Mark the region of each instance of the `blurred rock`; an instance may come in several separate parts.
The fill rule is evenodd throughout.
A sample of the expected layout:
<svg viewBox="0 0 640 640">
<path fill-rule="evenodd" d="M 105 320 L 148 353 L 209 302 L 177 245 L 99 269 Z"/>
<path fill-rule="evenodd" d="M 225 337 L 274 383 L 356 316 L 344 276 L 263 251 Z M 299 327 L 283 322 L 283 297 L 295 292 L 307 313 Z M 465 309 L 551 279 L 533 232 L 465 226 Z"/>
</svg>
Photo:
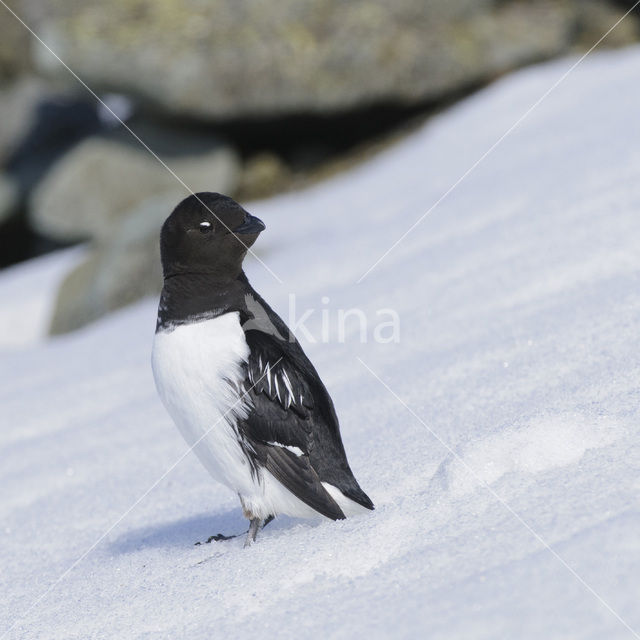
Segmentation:
<svg viewBox="0 0 640 640">
<path fill-rule="evenodd" d="M 177 119 L 155 117 L 145 112 L 138 112 L 127 120 L 128 127 L 155 153 L 166 160 L 205 154 L 221 146 L 221 137 L 206 126 L 197 126 L 193 123 L 186 123 Z M 137 150 L 141 149 L 141 143 L 133 137 L 130 131 L 121 126 L 112 128 L 108 135 L 109 139 L 122 143 Z"/>
<path fill-rule="evenodd" d="M 291 184 L 291 173 L 287 166 L 277 155 L 267 152 L 262 152 L 251 157 L 245 162 L 237 194 L 239 199 L 246 200 L 266 197 L 283 190 Z"/>
<path fill-rule="evenodd" d="M 49 332 L 56 334 L 71 331 L 99 318 L 106 313 L 118 309 L 147 295 L 159 292 L 162 284 L 159 249 L 159 234 L 162 223 L 180 199 L 181 195 L 168 193 L 162 196 L 149 198 L 127 214 L 120 225 L 115 226 L 108 241 L 93 249 L 87 260 L 70 272 L 60 286 Z"/>
<path fill-rule="evenodd" d="M 83 95 L 50 95 L 41 100 L 32 111 L 29 128 L 26 134 L 19 142 L 6 161 L 6 169 L 16 180 L 24 197 L 35 187 L 57 161 L 62 156 L 82 140 L 101 131 L 104 127 L 98 115 L 95 101 L 90 101 Z"/>
<path fill-rule="evenodd" d="M 256 0 L 168 0 L 158 3 L 147 0 L 116 0 L 106 3 L 95 0 L 51 0 L 48 17 L 39 25 L 45 40 L 92 87 L 128 92 L 168 112 L 207 118 L 219 118 L 279 115 L 296 112 L 334 112 L 374 103 L 389 102 L 405 104 L 435 100 L 473 86 L 520 65 L 549 58 L 568 49 L 574 35 L 580 2 L 576 0 L 430 0 L 400 0 L 393 2 L 364 0 L 263 3 Z M 67 74 L 43 48 L 35 50 L 39 70 L 52 74 Z"/>
<path fill-rule="evenodd" d="M 40 35 L 93 90 L 98 90 L 187 186 L 150 155 L 94 98 L 77 93 L 77 81 L 41 46 L 24 47 L 29 34 L 9 15 L 0 25 L 0 163 L 11 180 L 0 177 L 0 221 L 18 208 L 30 217 L 10 216 L 10 223 L 19 222 L 14 235 L 30 233 L 65 242 L 90 239 L 94 245 L 87 260 L 68 275 L 60 290 L 51 329 L 53 333 L 68 332 L 149 294 L 158 292 L 161 283 L 157 236 L 163 220 L 187 191 L 214 190 L 248 199 L 268 196 L 298 183 L 306 168 L 322 164 L 324 174 L 344 169 L 344 161 L 326 163 L 337 148 L 318 124 L 349 116 L 349 131 L 360 121 L 370 121 L 377 110 L 394 109 L 404 114 L 447 100 L 516 67 L 550 58 L 576 47 L 589 48 L 623 15 L 621 5 L 593 0 L 365 0 L 262 3 L 255 0 L 114 0 L 108 3 L 91 0 L 11 0 Z M 610 34 L 604 44 L 622 46 L 639 38 L 638 18 L 632 14 Z M 247 159 L 242 168 L 237 153 L 212 134 L 214 124 L 220 132 L 239 131 L 238 144 Z M 33 65 L 50 78 L 5 81 Z M 52 81 L 74 88 L 75 94 L 52 99 Z M 296 120 L 303 129 L 314 133 L 303 140 L 291 123 Z M 245 140 L 260 129 L 268 144 Z M 273 143 L 288 138 L 284 146 Z"/>
<path fill-rule="evenodd" d="M 170 193 L 175 205 L 179 199 L 188 195 L 188 190 L 181 185 L 177 176 L 193 191 L 210 191 L 233 192 L 239 179 L 240 165 L 235 152 L 229 148 L 221 146 L 206 153 L 183 158 L 168 159 L 167 163 L 176 176 L 171 173 L 146 151 L 99 138 L 91 138 L 78 145 L 57 163 L 35 191 L 30 203 L 30 217 L 32 225 L 38 232 L 58 239 L 73 240 L 90 238 L 102 241 L 108 241 L 114 230 L 126 217 L 129 212 L 154 194 Z"/>
<path fill-rule="evenodd" d="M 0 174 L 0 225 L 12 215 L 16 210 L 19 201 L 17 184 L 7 176 Z"/>
<path fill-rule="evenodd" d="M 162 282 L 158 247 L 160 227 L 173 208 L 188 192 L 172 174 L 147 152 L 122 143 L 94 137 L 82 143 L 72 151 L 54 168 L 34 194 L 31 210 L 33 225 L 43 233 L 64 238 L 93 238 L 94 246 L 87 260 L 71 272 L 60 287 L 50 331 L 55 334 L 70 331 L 141 298 L 158 292 Z M 220 146 L 205 153 L 168 159 L 167 164 L 193 191 L 212 190 L 233 193 L 239 180 L 240 164 L 236 154 L 230 148 Z"/>
<path fill-rule="evenodd" d="M 625 12 L 623 7 L 598 0 L 583 0 L 579 6 L 578 25 L 575 45 L 580 49 L 590 49 L 608 30 L 621 19 Z M 637 41 L 640 36 L 640 21 L 636 14 L 630 14 L 609 33 L 603 44 L 610 47 L 621 47 Z"/>
<path fill-rule="evenodd" d="M 623 8 L 626 10 L 628 10 L 632 8 L 637 4 L 637 0 L 612 0 L 612 4 L 618 5 L 618 6 Z"/>
<path fill-rule="evenodd" d="M 30 41 L 31 35 L 7 9 L 6 7 L 0 6 L 1 17 L 0 22 L 0 81 L 11 79 L 30 69 L 31 65 L 30 50 Z M 22 20 L 26 18 L 25 4 L 24 0 L 3 0 Z"/>
<path fill-rule="evenodd" d="M 44 80 L 33 76 L 27 75 L 8 84 L 0 87 L 0 112 L 1 116 L 0 137 L 0 166 L 4 165 L 7 159 L 16 149 L 20 143 L 24 139 L 33 123 L 36 106 L 41 102 L 50 90 L 49 84 Z"/>
</svg>

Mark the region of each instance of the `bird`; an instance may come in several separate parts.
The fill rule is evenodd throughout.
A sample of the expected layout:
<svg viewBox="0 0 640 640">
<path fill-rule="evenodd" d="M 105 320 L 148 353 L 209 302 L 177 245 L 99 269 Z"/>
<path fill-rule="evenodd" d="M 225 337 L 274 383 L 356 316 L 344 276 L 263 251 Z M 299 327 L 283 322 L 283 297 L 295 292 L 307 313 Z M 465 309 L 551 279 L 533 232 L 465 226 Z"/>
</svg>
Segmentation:
<svg viewBox="0 0 640 640">
<path fill-rule="evenodd" d="M 152 352 L 152 369 L 157 390 L 163 404 L 189 446 L 212 477 L 233 491 L 239 498 L 244 515 L 250 522 L 244 546 L 254 543 L 259 530 L 280 513 L 295 517 L 339 520 L 375 509 L 371 500 L 360 487 L 348 463 L 333 402 L 315 368 L 286 324 L 253 288 L 243 270 L 243 260 L 266 225 L 229 196 L 211 192 L 194 193 L 180 202 L 161 226 L 160 243 L 163 280 Z"/>
</svg>

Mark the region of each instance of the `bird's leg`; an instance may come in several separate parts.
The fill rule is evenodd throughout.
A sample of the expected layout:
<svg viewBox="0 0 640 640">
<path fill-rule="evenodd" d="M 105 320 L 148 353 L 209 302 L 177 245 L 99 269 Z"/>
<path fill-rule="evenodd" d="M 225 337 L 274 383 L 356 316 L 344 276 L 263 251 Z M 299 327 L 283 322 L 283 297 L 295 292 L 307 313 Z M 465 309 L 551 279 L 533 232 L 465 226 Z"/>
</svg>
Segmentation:
<svg viewBox="0 0 640 640">
<path fill-rule="evenodd" d="M 250 518 L 250 525 L 244 547 L 250 546 L 256 539 L 258 531 L 263 528 L 267 526 L 270 522 L 274 520 L 275 516 L 270 514 L 263 522 L 261 518 Z"/>
<path fill-rule="evenodd" d="M 244 546 L 245 548 L 251 546 L 252 543 L 255 542 L 258 531 L 262 520 L 259 518 L 253 518 L 250 520 L 250 524 Z"/>
</svg>

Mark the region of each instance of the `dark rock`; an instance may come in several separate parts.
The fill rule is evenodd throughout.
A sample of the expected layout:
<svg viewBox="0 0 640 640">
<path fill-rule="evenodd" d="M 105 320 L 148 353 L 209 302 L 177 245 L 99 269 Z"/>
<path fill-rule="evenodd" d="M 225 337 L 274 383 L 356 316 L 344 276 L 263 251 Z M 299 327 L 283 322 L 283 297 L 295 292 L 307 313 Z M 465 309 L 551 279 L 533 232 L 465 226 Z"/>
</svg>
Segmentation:
<svg viewBox="0 0 640 640">
<path fill-rule="evenodd" d="M 640 21 L 637 14 L 631 14 L 618 23 L 625 13 L 624 8 L 619 5 L 611 4 L 597 0 L 584 0 L 580 3 L 575 43 L 579 49 L 589 49 L 594 45 L 617 23 L 616 27 L 609 33 L 603 42 L 603 46 L 614 47 L 622 47 L 640 39 Z"/>
<path fill-rule="evenodd" d="M 21 191 L 25 195 L 39 182 L 57 160 L 82 140 L 101 131 L 104 127 L 98 115 L 95 102 L 84 97 L 66 96 L 44 98 L 36 107 L 31 117 L 31 128 L 6 160 L 6 169 L 20 185 Z"/>
<path fill-rule="evenodd" d="M 34 120 L 34 113 L 37 106 L 45 97 L 51 89 L 48 83 L 41 79 L 31 76 L 25 76 L 15 81 L 0 87 L 0 112 L 1 116 L 0 137 L 0 166 L 5 166 L 8 158 L 16 151 L 20 144 L 28 134 Z"/>
<path fill-rule="evenodd" d="M 0 225 L 6 221 L 11 215 L 15 213 L 18 205 L 18 188 L 14 181 L 8 176 L 0 174 Z"/>
</svg>

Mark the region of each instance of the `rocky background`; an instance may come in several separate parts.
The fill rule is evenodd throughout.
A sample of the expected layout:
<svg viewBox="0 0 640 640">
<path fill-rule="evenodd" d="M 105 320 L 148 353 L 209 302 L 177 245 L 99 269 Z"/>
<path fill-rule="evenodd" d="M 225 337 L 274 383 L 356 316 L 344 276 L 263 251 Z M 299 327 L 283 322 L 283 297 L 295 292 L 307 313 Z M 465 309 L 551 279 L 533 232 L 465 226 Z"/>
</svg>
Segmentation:
<svg viewBox="0 0 640 640">
<path fill-rule="evenodd" d="M 69 274 L 60 289 L 51 327 L 53 333 L 70 331 L 161 287 L 157 241 L 160 225 L 176 203 L 190 191 L 216 190 L 246 201 L 298 186 L 364 158 L 409 125 L 514 68 L 590 48 L 634 3 L 610 0 L 351 0 L 284 0 L 274 3 L 242 0 L 7 0 L 8 5 L 56 54 L 49 52 L 8 9 L 0 5 L 0 267 L 64 246 L 83 241 L 91 246 L 86 261 Z M 602 47 L 624 46 L 640 39 L 640 18 L 635 10 L 606 39 Z M 70 70 L 105 102 L 101 105 Z M 140 140 L 121 125 L 121 118 Z"/>
</svg>

